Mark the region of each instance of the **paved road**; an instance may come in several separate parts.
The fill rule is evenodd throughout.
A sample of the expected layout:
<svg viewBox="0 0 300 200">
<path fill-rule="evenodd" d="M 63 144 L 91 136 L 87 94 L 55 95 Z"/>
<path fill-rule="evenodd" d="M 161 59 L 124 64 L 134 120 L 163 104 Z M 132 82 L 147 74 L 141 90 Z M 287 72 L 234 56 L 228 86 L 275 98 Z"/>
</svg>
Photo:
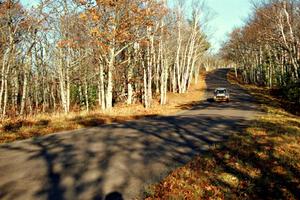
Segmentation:
<svg viewBox="0 0 300 200">
<path fill-rule="evenodd" d="M 167 117 L 158 117 L 83 129 L 75 131 L 59 133 L 39 138 L 16 142 L 0 146 L 0 199 L 25 199 L 47 199 L 116 199 L 121 196 L 125 199 L 131 199 L 140 194 L 146 184 L 157 181 L 170 170 L 185 163 L 197 154 L 207 150 L 210 145 L 223 141 L 234 132 L 239 130 L 258 114 L 253 98 L 237 86 L 231 85 L 226 81 L 227 70 L 223 69 L 209 74 L 206 79 L 207 83 L 207 99 L 215 87 L 226 87 L 231 90 L 232 102 L 228 103 L 214 103 L 207 101 L 200 102 L 191 109 L 176 115 Z"/>
</svg>

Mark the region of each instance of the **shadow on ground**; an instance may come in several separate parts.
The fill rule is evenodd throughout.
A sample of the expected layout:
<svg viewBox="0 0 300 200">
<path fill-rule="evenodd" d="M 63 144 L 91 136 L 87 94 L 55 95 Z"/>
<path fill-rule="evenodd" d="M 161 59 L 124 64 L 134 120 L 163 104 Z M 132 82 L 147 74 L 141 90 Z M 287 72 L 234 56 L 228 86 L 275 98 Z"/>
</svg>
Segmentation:
<svg viewBox="0 0 300 200">
<path fill-rule="evenodd" d="M 126 191 L 130 194 L 130 190 L 140 186 L 146 182 L 156 181 L 173 168 L 185 163 L 198 154 L 208 150 L 209 146 L 222 141 L 232 133 L 232 127 L 238 128 L 243 126 L 243 120 L 222 117 L 198 116 L 157 117 L 151 119 L 128 122 L 123 124 L 115 124 L 75 131 L 71 134 L 58 134 L 21 142 L 3 145 L 0 149 L 0 174 L 1 178 L 0 185 L 1 194 L 8 199 L 18 199 L 24 197 L 31 190 L 40 189 L 33 192 L 35 198 L 50 199 L 73 199 L 77 197 L 81 199 L 101 199 L 109 190 Z M 33 188 L 28 188 L 27 182 L 31 183 Z M 158 176 L 158 179 L 150 180 Z"/>
<path fill-rule="evenodd" d="M 207 152 L 203 153 L 183 168 L 179 168 L 171 174 L 159 184 L 156 184 L 155 189 L 148 193 L 149 199 L 171 199 L 175 197 L 178 199 L 276 199 L 300 199 L 300 181 L 299 156 L 295 155 L 279 154 L 278 148 L 282 146 L 288 145 L 289 141 L 272 139 L 279 136 L 271 130 L 267 135 L 259 136 L 251 134 L 251 132 L 245 130 L 240 133 L 232 135 L 229 140 L 214 148 Z M 284 138 L 292 139 L 295 137 L 299 138 L 300 134 L 299 130 L 294 132 L 283 125 L 266 123 L 260 121 L 252 120 L 251 123 L 260 123 L 256 126 L 262 128 L 268 128 L 271 126 L 280 129 L 280 132 L 285 133 Z"/>
<path fill-rule="evenodd" d="M 281 117 L 277 116 L 277 120 L 265 120 L 253 118 L 242 119 L 240 120 L 230 118 L 229 116 L 241 116 L 249 111 L 258 110 L 254 103 L 256 101 L 237 86 L 231 86 L 230 89 L 232 97 L 232 102 L 228 103 L 215 103 L 210 99 L 214 88 L 219 87 L 219 83 L 227 84 L 223 79 L 219 79 L 221 71 L 218 71 L 210 75 L 209 79 L 217 80 L 218 84 L 207 80 L 208 84 L 207 102 L 199 103 L 190 108 L 189 115 L 195 110 L 202 110 L 202 113 L 214 113 L 213 117 L 220 114 L 240 123 L 239 131 L 229 135 L 229 138 L 216 147 L 204 152 L 190 163 L 183 168 L 177 170 L 159 184 L 156 185 L 156 189 L 148 194 L 149 197 L 164 199 L 171 199 L 174 197 L 185 199 L 295 199 L 300 199 L 300 176 L 299 153 L 299 144 L 300 128 L 300 123 L 296 120 L 286 119 L 279 121 Z M 244 123 L 250 125 L 256 129 L 245 129 Z M 185 176 L 188 170 L 189 176 Z M 218 122 L 223 121 L 218 118 Z M 236 123 L 231 127 L 236 127 Z M 286 116 L 282 113 L 280 116 Z"/>
<path fill-rule="evenodd" d="M 266 128 L 269 130 L 268 135 L 263 135 L 259 136 L 251 134 L 249 131 L 245 130 L 239 134 L 234 135 L 226 142 L 216 149 L 204 154 L 204 158 L 215 161 L 214 166 L 208 169 L 215 174 L 210 178 L 209 182 L 220 190 L 222 195 L 226 199 L 296 199 L 300 199 L 300 172 L 299 165 L 297 164 L 299 157 L 290 155 L 285 153 L 281 154 L 278 148 L 282 146 L 288 145 L 289 141 L 281 140 L 275 140 L 274 138 L 299 138 L 300 131 L 295 128 L 293 132 L 288 127 L 278 124 L 253 120 L 250 122 L 261 128 Z M 230 174 L 238 178 L 238 184 L 234 186 L 227 180 L 221 178 L 222 174 Z M 274 132 L 270 127 L 277 131 Z M 279 131 L 281 135 L 277 135 Z M 283 137 L 282 133 L 285 133 Z"/>
<path fill-rule="evenodd" d="M 208 102 L 194 103 L 189 110 L 176 116 L 164 117 L 160 116 L 150 117 L 138 120 L 107 125 L 100 125 L 92 119 L 86 124 L 88 128 L 80 130 L 51 135 L 34 139 L 17 142 L 0 146 L 0 197 L 6 199 L 112 199 L 112 197 L 130 199 L 141 194 L 145 185 L 156 182 L 166 175 L 169 171 L 187 162 L 197 155 L 207 152 L 210 146 L 223 142 L 232 134 L 242 130 L 249 122 L 250 118 L 254 116 L 257 108 L 248 94 L 237 86 L 230 85 L 226 80 L 227 70 L 219 70 L 207 76 L 208 98 L 215 87 L 227 87 L 231 90 L 232 102 L 219 104 Z"/>
</svg>

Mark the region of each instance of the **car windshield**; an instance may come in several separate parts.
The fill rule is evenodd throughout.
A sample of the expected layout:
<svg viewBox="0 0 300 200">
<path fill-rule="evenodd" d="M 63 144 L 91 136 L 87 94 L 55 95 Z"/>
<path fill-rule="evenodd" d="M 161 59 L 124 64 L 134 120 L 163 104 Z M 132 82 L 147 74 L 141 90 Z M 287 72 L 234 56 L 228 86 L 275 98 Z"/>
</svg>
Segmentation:
<svg viewBox="0 0 300 200">
<path fill-rule="evenodd" d="M 219 94 L 226 94 L 226 90 L 216 90 L 216 93 Z"/>
</svg>

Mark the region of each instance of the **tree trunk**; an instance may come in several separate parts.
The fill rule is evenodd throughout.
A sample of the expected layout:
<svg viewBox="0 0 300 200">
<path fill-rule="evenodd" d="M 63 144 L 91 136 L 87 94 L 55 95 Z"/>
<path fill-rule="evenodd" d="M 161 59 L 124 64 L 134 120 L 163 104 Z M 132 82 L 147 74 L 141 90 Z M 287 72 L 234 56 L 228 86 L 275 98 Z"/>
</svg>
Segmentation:
<svg viewBox="0 0 300 200">
<path fill-rule="evenodd" d="M 127 104 L 130 105 L 132 104 L 133 88 L 132 85 L 132 67 L 133 66 L 129 65 L 127 76 Z"/>
<path fill-rule="evenodd" d="M 27 75 L 28 77 L 28 73 L 27 71 L 29 67 L 30 63 L 29 59 L 27 60 L 26 58 L 25 62 L 24 73 L 23 85 L 22 94 L 21 102 L 20 115 L 23 115 L 24 113 L 25 104 L 27 96 L 26 97 L 27 91 L 28 78 Z"/>
<path fill-rule="evenodd" d="M 84 86 L 86 87 L 84 87 L 85 101 L 86 111 L 89 111 L 89 104 L 88 89 L 88 83 L 86 78 L 85 77 L 85 82 Z"/>
<path fill-rule="evenodd" d="M 60 89 L 61 103 L 65 113 L 68 113 L 67 102 L 65 88 L 65 79 L 63 67 L 62 54 L 62 49 L 60 49 L 60 56 L 59 73 L 59 83 Z"/>
<path fill-rule="evenodd" d="M 112 74 L 114 66 L 115 54 L 115 48 L 113 47 L 111 47 L 110 52 L 110 58 L 108 66 L 107 82 L 106 99 L 106 109 L 108 109 L 112 108 L 112 95 L 113 85 Z"/>
<path fill-rule="evenodd" d="M 99 101 L 101 105 L 101 109 L 104 110 L 105 110 L 106 106 L 105 97 L 105 93 L 104 78 L 104 72 L 103 65 L 104 64 L 100 63 L 99 68 L 99 82 L 100 88 L 99 95 L 100 93 L 99 97 L 100 97 Z"/>
<path fill-rule="evenodd" d="M 3 113 L 2 102 L 4 97 L 3 93 L 4 94 L 5 87 L 6 75 L 7 77 L 6 72 L 6 68 L 9 63 L 8 62 L 8 57 L 9 57 L 8 55 L 10 51 L 10 49 L 7 49 L 4 54 L 2 61 L 2 65 L 1 74 L 0 73 L 1 77 L 1 81 L 0 94 L 0 112 L 1 114 Z"/>
</svg>

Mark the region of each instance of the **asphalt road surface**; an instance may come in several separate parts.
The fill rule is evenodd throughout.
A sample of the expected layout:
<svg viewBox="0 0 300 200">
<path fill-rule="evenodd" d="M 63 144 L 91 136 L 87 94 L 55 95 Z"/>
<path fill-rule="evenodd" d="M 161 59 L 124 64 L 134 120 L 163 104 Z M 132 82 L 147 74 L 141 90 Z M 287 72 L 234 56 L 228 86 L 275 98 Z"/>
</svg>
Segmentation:
<svg viewBox="0 0 300 200">
<path fill-rule="evenodd" d="M 18 200 L 53 199 L 57 200 L 64 199 L 132 199 L 141 195 L 146 185 L 158 181 L 171 170 L 187 162 L 196 155 L 208 150 L 210 145 L 223 141 L 230 136 L 233 132 L 241 130 L 249 121 L 257 116 L 258 112 L 253 98 L 238 86 L 229 84 L 226 79 L 227 69 L 220 69 L 209 74 L 206 79 L 208 88 L 206 94 L 205 100 L 199 100 L 199 104 L 190 109 L 173 116 L 161 116 L 121 123 L 117 123 L 73 131 L 59 133 L 37 138 L 0 145 L 0 199 Z M 216 87 L 227 87 L 231 93 L 231 103 L 216 103 L 208 101 Z"/>
</svg>

